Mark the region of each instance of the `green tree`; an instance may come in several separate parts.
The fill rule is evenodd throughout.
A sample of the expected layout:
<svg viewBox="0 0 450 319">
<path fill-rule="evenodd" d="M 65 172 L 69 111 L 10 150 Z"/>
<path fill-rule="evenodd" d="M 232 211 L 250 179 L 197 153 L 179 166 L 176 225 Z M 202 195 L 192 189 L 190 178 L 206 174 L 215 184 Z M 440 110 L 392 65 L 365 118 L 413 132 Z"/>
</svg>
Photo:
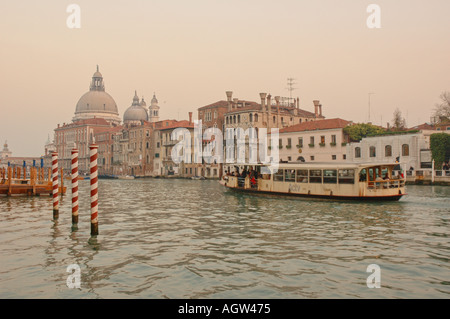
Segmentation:
<svg viewBox="0 0 450 319">
<path fill-rule="evenodd" d="M 435 167 L 439 170 L 442 166 L 443 162 L 447 162 L 450 157 L 450 134 L 442 133 L 435 133 L 430 136 L 430 146 L 432 154 L 432 157 L 435 161 Z"/>
<path fill-rule="evenodd" d="M 379 135 L 383 134 L 386 131 L 380 127 L 370 124 L 360 123 L 362 124 L 356 124 L 348 126 L 344 128 L 344 133 L 348 135 L 351 142 L 358 142 L 363 138 L 368 136 L 372 136 Z"/>
</svg>

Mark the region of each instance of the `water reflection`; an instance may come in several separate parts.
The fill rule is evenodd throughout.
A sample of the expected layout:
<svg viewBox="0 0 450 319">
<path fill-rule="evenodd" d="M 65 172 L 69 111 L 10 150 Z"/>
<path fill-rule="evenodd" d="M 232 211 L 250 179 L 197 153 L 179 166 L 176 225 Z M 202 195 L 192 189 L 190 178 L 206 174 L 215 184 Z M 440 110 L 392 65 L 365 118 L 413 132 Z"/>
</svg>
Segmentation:
<svg viewBox="0 0 450 319">
<path fill-rule="evenodd" d="M 52 202 L 50 197 L 32 198 L 0 198 L 0 247 L 2 251 L 2 269 L 0 273 L 0 297 L 107 298 L 114 297 L 173 298 L 232 298 L 401 297 L 448 297 L 449 249 L 449 187 L 408 187 L 408 195 L 399 202 L 365 203 L 326 201 L 243 194 L 224 190 L 216 181 L 200 181 L 151 179 L 147 180 L 101 180 L 99 186 L 99 236 L 90 236 L 90 214 L 89 181 L 80 181 L 79 198 L 80 211 L 78 228 L 72 228 L 70 196 L 61 201 L 59 220 L 52 221 Z M 379 264 L 383 272 L 382 291 L 369 290 L 366 285 L 366 267 L 372 263 Z M 82 288 L 73 290 L 66 288 L 67 268 L 71 264 L 80 264 L 82 275 Z"/>
</svg>

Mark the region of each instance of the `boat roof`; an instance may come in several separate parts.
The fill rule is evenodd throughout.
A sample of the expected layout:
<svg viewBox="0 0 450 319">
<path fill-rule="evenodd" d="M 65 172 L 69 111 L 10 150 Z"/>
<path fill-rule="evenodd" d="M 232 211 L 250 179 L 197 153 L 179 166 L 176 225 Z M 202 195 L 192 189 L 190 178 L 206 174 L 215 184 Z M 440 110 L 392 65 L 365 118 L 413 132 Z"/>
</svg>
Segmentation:
<svg viewBox="0 0 450 319">
<path fill-rule="evenodd" d="M 230 164 L 230 166 L 266 166 L 264 167 L 274 166 L 278 165 L 278 168 L 285 169 L 310 169 L 308 168 L 315 169 L 313 168 L 322 169 L 340 169 L 361 168 L 383 166 L 391 166 L 393 167 L 400 164 L 396 163 L 389 163 L 385 162 L 377 163 L 372 162 L 362 163 L 346 163 L 324 162 L 311 163 L 305 162 L 291 162 L 289 163 L 262 164 Z"/>
</svg>

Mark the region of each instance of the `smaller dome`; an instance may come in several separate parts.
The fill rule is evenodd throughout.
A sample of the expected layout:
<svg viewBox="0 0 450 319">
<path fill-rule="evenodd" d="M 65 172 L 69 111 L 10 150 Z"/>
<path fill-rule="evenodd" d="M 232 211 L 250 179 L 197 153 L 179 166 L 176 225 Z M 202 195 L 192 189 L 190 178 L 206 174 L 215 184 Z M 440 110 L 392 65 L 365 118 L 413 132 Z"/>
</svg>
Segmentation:
<svg viewBox="0 0 450 319">
<path fill-rule="evenodd" d="M 123 121 L 124 119 L 124 123 L 131 123 L 135 122 L 148 121 L 148 114 L 146 108 L 143 107 L 139 102 L 139 97 L 138 99 L 137 94 L 135 91 L 135 96 L 134 96 L 132 105 L 125 111 Z"/>
</svg>

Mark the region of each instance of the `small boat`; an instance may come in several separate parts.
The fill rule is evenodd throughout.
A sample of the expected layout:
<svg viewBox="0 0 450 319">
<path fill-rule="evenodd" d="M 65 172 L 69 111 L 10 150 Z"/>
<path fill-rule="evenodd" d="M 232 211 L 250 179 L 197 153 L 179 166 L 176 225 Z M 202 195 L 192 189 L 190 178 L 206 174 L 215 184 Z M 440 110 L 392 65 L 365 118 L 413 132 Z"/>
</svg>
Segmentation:
<svg viewBox="0 0 450 319">
<path fill-rule="evenodd" d="M 132 180 L 136 178 L 134 176 L 126 175 L 120 175 L 116 178 L 124 180 Z"/>
<path fill-rule="evenodd" d="M 192 176 L 191 179 L 194 180 L 205 180 L 205 177 L 201 176 Z"/>
<path fill-rule="evenodd" d="M 383 201 L 387 200 L 398 201 L 405 194 L 405 179 L 399 175 L 394 176 L 394 168 L 396 164 L 389 163 L 385 164 L 351 164 L 345 163 L 341 164 L 331 163 L 312 164 L 308 163 L 295 163 L 288 164 L 280 163 L 275 171 L 269 165 L 241 165 L 251 167 L 253 171 L 244 177 L 229 175 L 224 176 L 220 183 L 229 189 L 243 192 L 318 198 L 352 200 L 370 200 Z M 265 171 L 271 174 L 260 174 Z M 261 170 L 263 166 L 267 169 Z"/>
</svg>

